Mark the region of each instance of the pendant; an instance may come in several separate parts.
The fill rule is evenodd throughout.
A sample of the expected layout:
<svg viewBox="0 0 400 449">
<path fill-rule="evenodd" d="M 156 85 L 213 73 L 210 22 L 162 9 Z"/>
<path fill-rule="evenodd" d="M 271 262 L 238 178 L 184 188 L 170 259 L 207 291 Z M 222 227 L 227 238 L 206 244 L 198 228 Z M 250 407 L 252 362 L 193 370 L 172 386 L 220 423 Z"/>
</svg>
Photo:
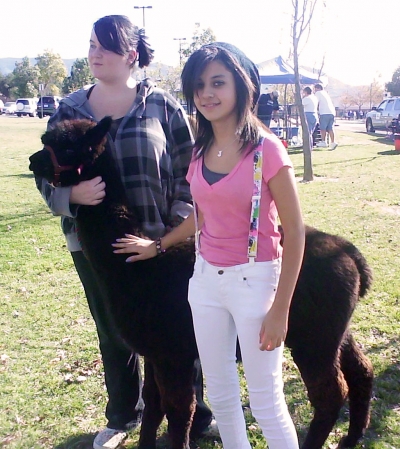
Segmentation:
<svg viewBox="0 0 400 449">
<path fill-rule="evenodd" d="M 221 157 L 222 155 L 222 150 L 220 150 L 219 152 L 218 150 L 217 157 Z"/>
</svg>

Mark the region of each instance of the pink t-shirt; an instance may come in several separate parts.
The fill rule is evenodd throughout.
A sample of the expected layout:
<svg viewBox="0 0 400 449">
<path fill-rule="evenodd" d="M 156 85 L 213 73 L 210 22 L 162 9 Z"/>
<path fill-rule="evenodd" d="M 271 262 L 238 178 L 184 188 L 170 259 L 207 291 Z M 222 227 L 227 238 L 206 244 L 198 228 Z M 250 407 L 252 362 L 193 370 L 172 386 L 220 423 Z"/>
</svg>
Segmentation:
<svg viewBox="0 0 400 449">
<path fill-rule="evenodd" d="M 204 217 L 204 223 L 200 235 L 200 253 L 210 264 L 218 266 L 232 266 L 248 262 L 248 245 L 254 173 L 253 168 L 253 151 L 249 154 L 244 155 L 230 173 L 213 185 L 209 185 L 203 176 L 202 171 L 203 158 L 193 159 L 189 167 L 187 178 L 190 185 L 192 195 Z M 277 211 L 268 186 L 269 180 L 276 175 L 281 168 L 285 166 L 293 167 L 291 161 L 284 146 L 276 136 L 269 134 L 263 139 L 263 164 L 262 168 L 263 178 L 260 209 L 258 247 L 256 261 L 269 261 L 280 257 L 282 249 L 280 245 L 280 235 L 277 228 Z"/>
</svg>

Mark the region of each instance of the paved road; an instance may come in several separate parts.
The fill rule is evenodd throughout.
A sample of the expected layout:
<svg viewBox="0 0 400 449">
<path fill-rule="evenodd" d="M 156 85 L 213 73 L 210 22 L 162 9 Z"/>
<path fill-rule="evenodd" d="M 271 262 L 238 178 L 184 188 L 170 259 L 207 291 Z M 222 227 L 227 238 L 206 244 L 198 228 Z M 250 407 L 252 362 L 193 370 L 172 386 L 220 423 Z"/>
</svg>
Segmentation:
<svg viewBox="0 0 400 449">
<path fill-rule="evenodd" d="M 335 122 L 335 129 L 342 129 L 347 131 L 362 132 L 366 132 L 365 121 L 363 120 L 349 120 L 351 121 L 338 119 Z M 380 136 L 386 136 L 387 132 L 383 130 L 375 131 L 375 135 Z"/>
<path fill-rule="evenodd" d="M 348 131 L 366 132 L 365 122 L 362 120 L 345 120 L 337 119 L 335 122 L 335 129 L 342 129 Z"/>
</svg>

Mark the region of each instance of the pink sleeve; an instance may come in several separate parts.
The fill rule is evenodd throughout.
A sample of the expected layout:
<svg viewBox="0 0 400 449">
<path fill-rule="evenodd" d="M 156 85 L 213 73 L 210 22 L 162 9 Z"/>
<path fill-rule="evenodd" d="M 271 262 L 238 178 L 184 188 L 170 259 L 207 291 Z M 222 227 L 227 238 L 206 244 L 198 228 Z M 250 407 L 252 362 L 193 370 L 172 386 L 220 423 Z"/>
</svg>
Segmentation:
<svg viewBox="0 0 400 449">
<path fill-rule="evenodd" d="M 268 183 L 270 179 L 274 177 L 282 167 L 286 166 L 289 167 L 293 167 L 292 163 L 286 149 L 280 140 L 275 135 L 269 135 L 264 138 L 263 145 L 263 166 L 262 168 L 264 181 Z"/>
</svg>

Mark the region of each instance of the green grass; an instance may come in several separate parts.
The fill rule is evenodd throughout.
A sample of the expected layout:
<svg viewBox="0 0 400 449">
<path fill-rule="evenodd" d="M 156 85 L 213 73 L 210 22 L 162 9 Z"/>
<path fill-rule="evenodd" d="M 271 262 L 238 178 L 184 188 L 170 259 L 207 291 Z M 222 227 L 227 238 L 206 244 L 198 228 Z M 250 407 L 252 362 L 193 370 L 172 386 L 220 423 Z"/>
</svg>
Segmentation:
<svg viewBox="0 0 400 449">
<path fill-rule="evenodd" d="M 58 217 L 52 217 L 35 187 L 33 178 L 28 169 L 28 157 L 41 147 L 40 136 L 46 125 L 46 120 L 0 116 L 2 160 L 0 167 L 0 221 L 1 243 L 0 274 L 0 410 L 0 447 L 15 448 L 91 448 L 94 433 L 104 425 L 105 391 L 95 328 L 89 313 L 82 289 L 60 230 Z M 298 183 L 305 221 L 325 231 L 339 234 L 351 240 L 363 252 L 374 271 L 374 288 L 356 309 L 352 326 L 357 340 L 374 364 L 375 378 L 371 425 L 358 448 L 381 449 L 400 447 L 400 361 L 398 337 L 399 332 L 400 268 L 400 152 L 394 151 L 394 144 L 382 137 L 343 131 L 338 127 L 337 132 L 340 145 L 335 151 L 317 150 L 313 152 L 314 183 Z M 312 410 L 306 398 L 304 387 L 290 356 L 287 352 L 284 371 L 287 400 L 301 440 L 312 417 Z M 348 412 L 346 406 L 325 447 L 333 449 L 348 427 Z M 266 447 L 257 425 L 250 415 L 246 414 L 252 447 L 258 449 Z M 290 150 L 297 177 L 302 178 L 303 157 L 300 151 Z M 222 448 L 221 443 L 202 440 L 199 444 L 201 449 Z M 138 432 L 133 432 L 126 444 L 127 449 L 136 447 Z M 242 378 L 242 400 L 247 401 L 247 391 Z"/>
</svg>

